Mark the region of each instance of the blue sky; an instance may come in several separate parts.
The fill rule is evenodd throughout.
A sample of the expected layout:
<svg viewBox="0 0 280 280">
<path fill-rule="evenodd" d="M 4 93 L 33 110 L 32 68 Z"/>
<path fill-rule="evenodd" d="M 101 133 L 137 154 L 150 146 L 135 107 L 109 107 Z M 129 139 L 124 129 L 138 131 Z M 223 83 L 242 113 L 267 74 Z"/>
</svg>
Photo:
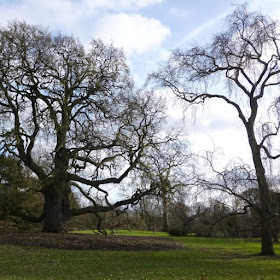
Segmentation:
<svg viewBox="0 0 280 280">
<path fill-rule="evenodd" d="M 0 0 L 0 25 L 4 25 L 10 20 L 16 19 L 24 20 L 28 23 L 43 25 L 54 31 L 59 31 L 63 34 L 72 34 L 81 40 L 85 45 L 89 44 L 91 38 L 100 38 L 105 41 L 112 42 L 117 46 L 124 49 L 136 83 L 140 88 L 148 73 L 156 69 L 158 62 L 167 58 L 169 49 L 191 45 L 195 41 L 202 43 L 211 38 L 212 34 L 220 30 L 222 26 L 222 20 L 235 7 L 232 5 L 244 2 L 239 0 L 180 0 L 53 0 Z M 242 143 L 246 143 L 240 124 L 234 115 L 228 113 L 228 109 L 221 104 L 216 102 L 201 114 L 192 128 L 188 127 L 190 138 L 197 150 L 212 148 L 215 141 L 215 147 L 222 147 L 229 157 L 236 155 L 232 144 L 234 140 L 238 152 L 244 154 L 247 148 Z M 274 18 L 280 18 L 280 0 L 247 0 L 249 9 L 261 11 Z M 180 114 L 172 106 L 168 109 L 174 118 Z"/>
<path fill-rule="evenodd" d="M 52 30 L 59 31 L 66 34 L 72 34 L 80 39 L 84 44 L 88 44 L 91 38 L 99 38 L 124 48 L 134 76 L 140 86 L 148 73 L 155 69 L 157 62 L 166 58 L 170 49 L 190 44 L 195 40 L 207 40 L 220 26 L 222 18 L 231 11 L 233 5 L 244 2 L 239 0 L 203 0 L 189 1 L 171 0 L 46 0 L 0 0 L 0 23 L 4 26 L 11 19 L 23 19 L 29 23 L 47 26 Z M 248 0 L 249 8 L 262 10 L 266 13 L 276 15 L 280 10 L 280 0 Z"/>
</svg>

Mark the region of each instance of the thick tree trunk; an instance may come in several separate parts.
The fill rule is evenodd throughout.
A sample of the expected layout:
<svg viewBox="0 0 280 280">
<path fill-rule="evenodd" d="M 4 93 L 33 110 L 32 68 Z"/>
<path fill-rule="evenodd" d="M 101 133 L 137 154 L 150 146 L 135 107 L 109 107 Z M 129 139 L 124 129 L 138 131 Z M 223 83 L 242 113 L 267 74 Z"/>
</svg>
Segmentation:
<svg viewBox="0 0 280 280">
<path fill-rule="evenodd" d="M 44 211 L 44 223 L 42 231 L 47 232 L 58 233 L 67 232 L 67 223 L 70 217 L 70 212 L 69 195 L 70 191 L 68 187 L 60 188 L 62 189 L 57 189 L 57 186 L 49 186 L 44 193 L 45 198 Z"/>
<path fill-rule="evenodd" d="M 57 151 L 55 157 L 55 171 L 53 176 L 50 180 L 46 185 L 43 192 L 45 198 L 44 211 L 44 221 L 43 232 L 51 232 L 55 233 L 60 232 L 67 232 L 67 223 L 70 218 L 70 204 L 69 200 L 70 188 L 68 183 L 66 179 L 69 160 L 68 156 L 68 152 L 65 147 L 66 131 L 65 127 L 67 128 L 66 124 L 64 124 L 62 131 L 59 132 L 57 136 Z M 66 122 L 65 115 L 63 121 Z"/>
</svg>

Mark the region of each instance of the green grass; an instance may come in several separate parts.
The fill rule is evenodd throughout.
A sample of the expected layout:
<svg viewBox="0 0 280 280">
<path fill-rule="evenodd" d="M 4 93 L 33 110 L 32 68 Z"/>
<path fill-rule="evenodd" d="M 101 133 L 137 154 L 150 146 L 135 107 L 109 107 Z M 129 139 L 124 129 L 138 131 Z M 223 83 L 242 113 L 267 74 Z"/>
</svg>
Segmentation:
<svg viewBox="0 0 280 280">
<path fill-rule="evenodd" d="M 135 236 L 144 236 L 149 237 L 147 236 L 165 237 L 169 237 L 169 234 L 165 232 L 160 232 L 146 231 L 142 231 L 130 230 L 132 231 L 126 230 L 118 230 L 118 232 L 114 231 L 113 235 L 118 235 Z M 93 234 L 93 231 L 91 230 L 83 230 L 79 231 L 72 231 L 69 233 L 74 233 L 89 234 Z M 109 230 L 107 230 L 107 233 L 109 234 L 112 232 Z"/>
<path fill-rule="evenodd" d="M 0 246 L 0 279 L 10 280 L 11 279 L 73 279 L 95 279 L 99 280 L 106 279 L 127 279 L 131 280 L 158 279 L 196 279 L 205 280 L 211 279 L 215 280 L 230 279 L 258 280 L 265 279 L 280 279 L 280 257 L 264 257 L 256 255 L 260 250 L 260 245 L 259 240 L 229 239 L 186 237 L 179 237 L 175 239 L 185 244 L 187 249 L 176 251 L 154 252 L 113 252 L 91 251 L 72 251 L 52 249 L 19 247 L 17 246 Z M 280 254 L 280 245 L 275 245 L 276 253 Z"/>
</svg>

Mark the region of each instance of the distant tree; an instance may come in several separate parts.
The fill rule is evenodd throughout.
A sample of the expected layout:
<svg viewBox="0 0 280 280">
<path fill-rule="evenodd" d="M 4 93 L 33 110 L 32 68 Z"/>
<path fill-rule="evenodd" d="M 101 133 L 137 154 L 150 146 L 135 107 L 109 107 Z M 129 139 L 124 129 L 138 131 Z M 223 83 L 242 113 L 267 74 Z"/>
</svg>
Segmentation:
<svg viewBox="0 0 280 280">
<path fill-rule="evenodd" d="M 140 211 L 140 216 L 141 218 L 144 222 L 147 228 L 147 230 L 152 231 L 156 231 L 161 229 L 162 223 L 162 209 L 161 205 L 159 201 L 159 197 L 150 195 L 142 199 L 139 204 Z"/>
<path fill-rule="evenodd" d="M 143 189 L 135 189 L 131 197 L 120 198 L 118 201 L 110 199 L 109 189 L 117 189 L 116 185 L 124 180 L 144 156 L 146 148 L 156 143 L 156 136 L 163 116 L 161 110 L 164 106 L 159 102 L 154 102 L 151 93 L 136 92 L 122 51 L 98 40 L 93 40 L 86 51 L 82 44 L 75 38 L 51 33 L 39 26 L 28 25 L 24 22 L 15 21 L 0 29 L 0 151 L 17 158 L 31 171 L 40 183 L 40 191 L 44 197 L 44 205 L 42 214 L 38 216 L 28 214 L 25 218 L 34 221 L 43 221 L 43 232 L 63 232 L 67 230 L 67 222 L 70 217 L 88 213 L 107 212 L 131 203 L 135 203 L 151 191 L 150 186 Z M 88 206 L 81 208 L 71 208 L 69 198 L 73 191 L 78 192 L 89 201 Z"/>
<path fill-rule="evenodd" d="M 168 213 L 169 203 L 176 192 L 180 192 L 183 187 L 187 187 L 190 183 L 192 179 L 192 168 L 193 160 L 191 154 L 187 145 L 179 140 L 177 135 L 177 139 L 162 144 L 162 145 L 153 147 L 148 150 L 145 160 L 141 167 L 142 174 L 147 182 L 147 180 L 156 186 L 156 191 L 155 195 L 158 195 L 160 199 L 162 212 L 162 232 L 168 232 L 169 228 L 169 224 Z"/>
<path fill-rule="evenodd" d="M 235 209 L 231 206 L 226 204 L 221 200 L 215 199 L 211 199 L 204 203 L 200 203 L 196 206 L 198 210 L 196 218 L 192 224 L 191 222 L 191 231 L 198 236 L 219 237 L 240 237 L 241 225 L 240 220 L 240 216 L 244 217 L 243 213 L 235 211 Z M 248 222 L 248 219 L 245 220 Z"/>
<path fill-rule="evenodd" d="M 169 233 L 174 236 L 184 236 L 190 233 L 191 225 L 191 224 L 197 217 L 198 212 L 196 210 L 198 209 L 191 209 L 186 203 L 185 198 L 183 194 L 179 194 L 181 195 L 177 195 L 180 199 L 174 198 L 171 200 L 169 207 L 170 222 L 169 229 Z"/>
<path fill-rule="evenodd" d="M 178 49 L 173 52 L 167 64 L 158 71 L 150 76 L 160 86 L 169 88 L 182 100 L 190 104 L 200 104 L 209 99 L 220 99 L 235 110 L 246 131 L 257 180 L 261 203 L 259 213 L 261 220 L 261 235 L 262 245 L 261 254 L 274 255 L 271 220 L 272 216 L 271 209 L 271 201 L 263 157 L 263 151 L 267 157 L 277 159 L 280 155 L 272 155 L 268 145 L 273 136 L 277 136 L 279 129 L 279 121 L 271 119 L 263 123 L 262 109 L 265 109 L 265 101 L 275 98 L 274 90 L 280 83 L 279 24 L 271 19 L 256 12 L 251 13 L 247 11 L 246 5 L 240 5 L 226 19 L 226 28 L 224 32 L 215 35 L 211 43 L 203 47 L 196 46 L 185 51 Z M 224 81 L 229 88 L 217 86 Z M 276 109 L 280 106 L 278 98 L 275 102 Z"/>
</svg>

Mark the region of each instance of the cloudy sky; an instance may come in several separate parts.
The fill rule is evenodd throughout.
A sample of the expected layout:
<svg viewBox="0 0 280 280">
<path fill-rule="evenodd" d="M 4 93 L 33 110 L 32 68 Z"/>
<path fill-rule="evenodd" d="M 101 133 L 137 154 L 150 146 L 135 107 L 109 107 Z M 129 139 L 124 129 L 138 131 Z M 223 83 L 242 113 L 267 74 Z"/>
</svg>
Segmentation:
<svg viewBox="0 0 280 280">
<path fill-rule="evenodd" d="M 92 38 L 100 38 L 124 49 L 133 75 L 140 88 L 148 73 L 156 69 L 158 62 L 168 57 L 168 51 L 174 48 L 188 46 L 194 41 L 201 42 L 207 41 L 215 31 L 221 30 L 222 24 L 222 19 L 231 12 L 235 4 L 239 4 L 245 2 L 237 0 L 199 0 L 194 1 L 180 0 L 38 0 L 0 0 L 0 25 L 4 25 L 10 20 L 17 19 L 24 20 L 28 23 L 46 26 L 51 30 L 60 31 L 65 34 L 71 34 L 79 38 L 86 46 Z M 212 148 L 215 141 L 215 147 L 222 147 L 227 155 L 231 157 L 246 153 L 247 146 L 240 144 L 245 141 L 241 126 L 235 115 L 230 114 L 224 104 L 216 102 L 208 108 L 197 118 L 195 126 L 191 125 L 187 128 L 190 134 L 189 138 L 192 142 L 196 150 Z M 247 0 L 250 9 L 260 11 L 272 17 L 280 17 L 280 0 Z M 177 110 L 178 106 L 174 107 L 170 106 L 170 114 L 174 117 L 178 118 Z M 241 152 L 233 148 L 233 138 L 235 146 L 241 146 Z"/>
</svg>

